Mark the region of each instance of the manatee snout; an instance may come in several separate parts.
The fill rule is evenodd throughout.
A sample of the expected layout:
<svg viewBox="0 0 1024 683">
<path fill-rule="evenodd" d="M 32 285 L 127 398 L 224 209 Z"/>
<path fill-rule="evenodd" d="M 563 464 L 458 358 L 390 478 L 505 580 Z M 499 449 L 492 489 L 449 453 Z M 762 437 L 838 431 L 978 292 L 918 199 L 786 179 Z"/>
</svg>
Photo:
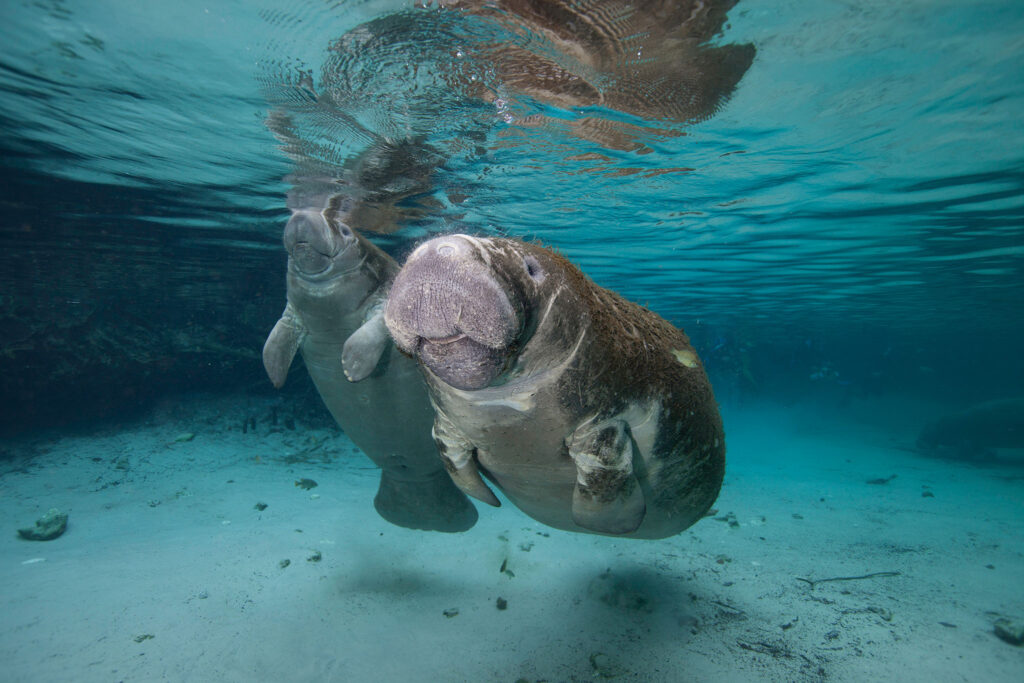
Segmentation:
<svg viewBox="0 0 1024 683">
<path fill-rule="evenodd" d="M 385 323 L 399 348 L 416 358 L 442 380 L 458 389 L 471 390 L 485 387 L 503 370 L 522 326 L 520 309 L 506 293 L 506 287 L 484 261 L 471 238 L 453 235 L 433 239 L 420 246 L 410 257 L 394 281 L 385 312 Z"/>
<path fill-rule="evenodd" d="M 305 209 L 294 211 L 284 230 L 284 245 L 297 269 L 304 274 L 313 275 L 325 271 L 331 264 L 335 257 L 346 250 L 356 240 L 352 231 L 345 223 L 337 222 L 333 227 L 320 210 Z"/>
</svg>

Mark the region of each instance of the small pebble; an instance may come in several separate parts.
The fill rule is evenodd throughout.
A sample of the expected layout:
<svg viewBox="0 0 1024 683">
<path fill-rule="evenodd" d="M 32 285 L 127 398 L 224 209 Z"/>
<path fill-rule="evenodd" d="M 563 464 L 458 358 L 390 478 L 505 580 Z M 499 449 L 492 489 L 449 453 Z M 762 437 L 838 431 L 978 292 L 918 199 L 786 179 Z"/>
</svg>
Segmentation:
<svg viewBox="0 0 1024 683">
<path fill-rule="evenodd" d="M 499 597 L 496 601 L 496 606 L 498 610 L 506 610 L 508 604 L 506 599 Z"/>
<path fill-rule="evenodd" d="M 290 559 L 282 559 L 279 563 L 279 567 L 282 569 L 287 568 L 291 563 Z"/>
<path fill-rule="evenodd" d="M 259 502 L 255 504 L 254 509 L 261 511 L 265 510 L 268 506 L 267 504 L 262 502 Z"/>
<path fill-rule="evenodd" d="M 444 610 L 443 611 L 443 615 L 447 618 L 451 618 L 456 616 L 460 613 L 458 608 L 449 608 Z"/>
<path fill-rule="evenodd" d="M 317 550 L 312 553 L 307 559 L 308 562 L 320 562 L 322 558 L 321 552 Z"/>
</svg>

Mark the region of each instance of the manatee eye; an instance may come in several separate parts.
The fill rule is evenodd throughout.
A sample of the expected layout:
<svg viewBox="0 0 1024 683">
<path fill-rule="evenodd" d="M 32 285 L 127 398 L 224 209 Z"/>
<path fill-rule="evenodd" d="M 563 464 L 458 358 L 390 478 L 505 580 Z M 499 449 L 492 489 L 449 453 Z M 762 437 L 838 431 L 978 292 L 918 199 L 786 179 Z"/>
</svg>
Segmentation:
<svg viewBox="0 0 1024 683">
<path fill-rule="evenodd" d="M 542 282 L 545 278 L 545 274 L 538 261 L 532 256 L 526 256 L 523 260 L 524 266 L 529 276 L 536 282 Z"/>
<path fill-rule="evenodd" d="M 341 236 L 349 239 L 352 235 L 352 231 L 347 225 L 343 223 L 338 223 L 338 230 Z"/>
</svg>

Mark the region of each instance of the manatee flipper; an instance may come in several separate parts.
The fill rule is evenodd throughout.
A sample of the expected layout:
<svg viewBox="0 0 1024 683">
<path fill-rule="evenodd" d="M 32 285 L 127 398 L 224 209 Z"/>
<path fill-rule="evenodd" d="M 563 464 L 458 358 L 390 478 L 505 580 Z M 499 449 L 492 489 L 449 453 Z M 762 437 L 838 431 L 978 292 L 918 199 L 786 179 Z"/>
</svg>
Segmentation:
<svg viewBox="0 0 1024 683">
<path fill-rule="evenodd" d="M 262 354 L 265 369 L 275 388 L 281 388 L 285 382 L 292 361 L 305 335 L 305 330 L 289 304 L 272 330 L 265 343 Z"/>
<path fill-rule="evenodd" d="M 382 470 L 378 491 L 374 499 L 374 506 L 380 516 L 392 524 L 407 528 L 452 533 L 466 531 L 474 525 L 479 516 L 475 507 L 444 471 L 438 470 L 426 478 L 405 479 L 400 471 L 396 472 L 386 465 Z"/>
<path fill-rule="evenodd" d="M 643 492 L 633 471 L 634 445 L 626 424 L 621 418 L 595 422 L 587 422 L 576 429 L 568 441 L 569 454 L 577 468 L 577 480 L 573 491 L 572 508 L 573 521 L 580 526 L 593 531 L 610 534 L 625 534 L 636 530 L 643 520 L 646 510 Z"/>
<path fill-rule="evenodd" d="M 345 342 L 342 352 L 342 365 L 345 376 L 350 382 L 358 382 L 364 379 L 373 372 L 391 340 L 383 319 L 383 305 L 373 308 L 362 326 L 357 329 Z"/>
<path fill-rule="evenodd" d="M 454 426 L 444 415 L 437 412 L 432 433 L 445 468 L 456 486 L 468 495 L 492 506 L 500 508 L 500 502 L 483 480 L 478 467 L 475 448 Z"/>
</svg>

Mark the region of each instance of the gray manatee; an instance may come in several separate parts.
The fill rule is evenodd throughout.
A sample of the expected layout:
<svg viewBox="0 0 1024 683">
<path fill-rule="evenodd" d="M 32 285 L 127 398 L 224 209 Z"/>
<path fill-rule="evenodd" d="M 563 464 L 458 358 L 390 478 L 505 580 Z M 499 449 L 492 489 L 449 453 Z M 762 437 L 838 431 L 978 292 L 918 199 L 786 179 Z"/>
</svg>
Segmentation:
<svg viewBox="0 0 1024 683">
<path fill-rule="evenodd" d="M 266 341 L 263 352 L 264 365 L 275 387 L 282 387 L 296 351 L 301 350 L 307 369 L 324 403 L 343 430 L 383 471 L 374 503 L 379 514 L 393 524 L 410 528 L 455 532 L 467 530 L 477 522 L 477 510 L 448 477 L 430 434 L 433 415 L 426 390 L 415 364 L 396 350 L 382 321 L 385 290 L 399 268 L 394 260 L 339 219 L 338 198 L 292 198 L 294 203 L 313 208 L 295 208 L 283 235 L 288 254 L 287 307 Z"/>
<path fill-rule="evenodd" d="M 449 473 L 463 491 L 494 506 L 499 502 L 482 477 L 496 484 L 524 513 L 550 526 L 566 530 L 644 538 L 662 538 L 679 533 L 702 517 L 718 495 L 724 472 L 724 432 L 713 393 L 698 356 L 683 333 L 652 312 L 594 284 L 566 259 L 543 247 L 514 240 L 451 235 L 424 242 L 411 255 L 394 281 L 386 306 L 385 322 L 397 345 L 421 364 L 436 414 L 433 433 Z"/>
</svg>

